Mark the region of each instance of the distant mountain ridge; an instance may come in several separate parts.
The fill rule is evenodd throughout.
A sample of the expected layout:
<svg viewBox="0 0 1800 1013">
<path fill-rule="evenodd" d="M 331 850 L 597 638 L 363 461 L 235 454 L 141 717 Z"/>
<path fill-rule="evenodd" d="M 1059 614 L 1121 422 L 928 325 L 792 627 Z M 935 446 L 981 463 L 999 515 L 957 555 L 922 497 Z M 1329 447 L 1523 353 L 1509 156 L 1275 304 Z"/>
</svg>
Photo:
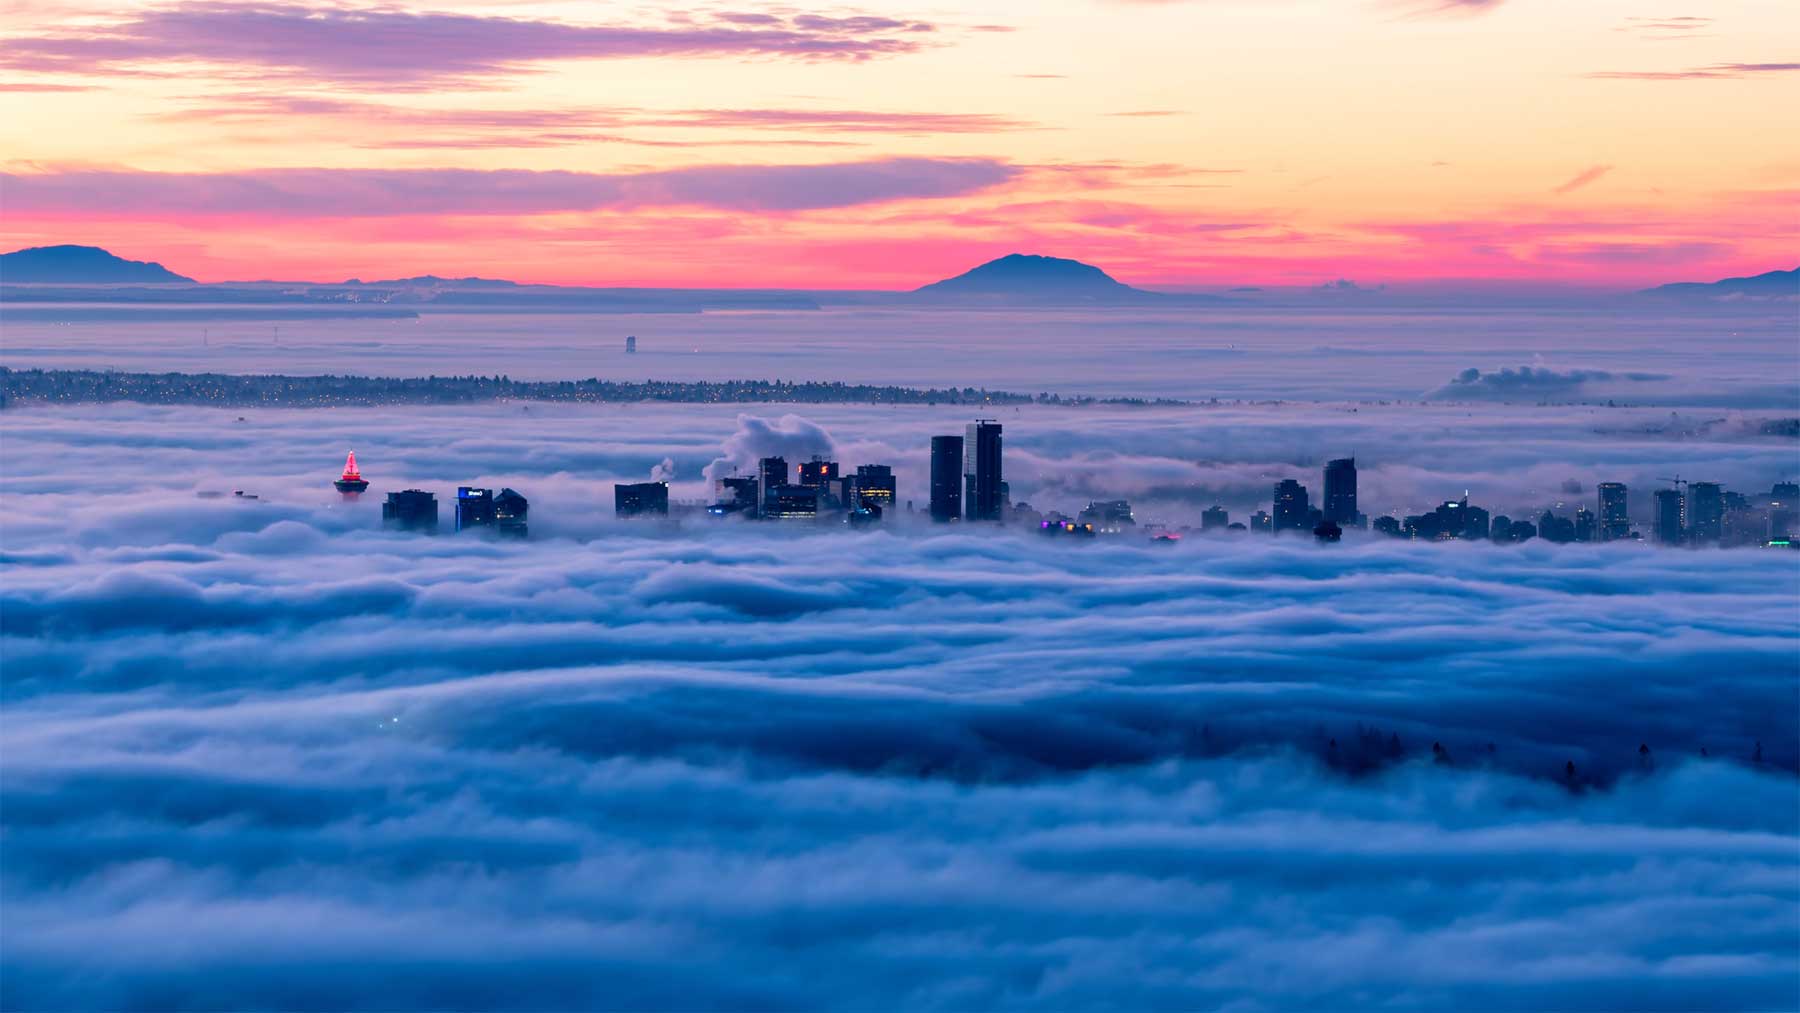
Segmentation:
<svg viewBox="0 0 1800 1013">
<path fill-rule="evenodd" d="M 1667 284 L 1643 290 L 1639 294 L 1644 295 L 1685 299 L 1719 301 L 1800 301 L 1800 267 L 1789 270 L 1774 270 L 1753 276 L 1730 278 L 1708 283 L 1690 282 Z"/>
<path fill-rule="evenodd" d="M 0 283 L 63 283 L 86 284 L 147 283 L 194 283 L 193 279 L 173 273 L 159 263 L 126 260 L 97 247 L 75 245 L 58 245 L 23 249 L 0 255 Z"/>
<path fill-rule="evenodd" d="M 1120 302 L 1159 299 L 1161 295 L 1132 287 L 1117 281 L 1100 268 L 1074 260 L 1047 256 L 1015 253 L 987 262 L 959 275 L 914 289 L 913 295 L 930 299 L 967 300 L 1018 300 L 1038 302 Z"/>
</svg>

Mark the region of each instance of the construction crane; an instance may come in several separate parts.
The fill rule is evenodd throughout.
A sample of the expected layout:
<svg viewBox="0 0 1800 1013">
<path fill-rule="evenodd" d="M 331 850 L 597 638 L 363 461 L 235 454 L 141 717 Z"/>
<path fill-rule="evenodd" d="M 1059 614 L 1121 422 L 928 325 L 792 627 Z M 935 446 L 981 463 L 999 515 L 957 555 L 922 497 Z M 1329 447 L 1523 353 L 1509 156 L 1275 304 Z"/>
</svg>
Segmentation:
<svg viewBox="0 0 1800 1013">
<path fill-rule="evenodd" d="M 1686 480 L 1682 479 L 1678 476 L 1673 477 L 1658 477 L 1657 480 L 1668 482 L 1679 488 L 1690 483 Z"/>
</svg>

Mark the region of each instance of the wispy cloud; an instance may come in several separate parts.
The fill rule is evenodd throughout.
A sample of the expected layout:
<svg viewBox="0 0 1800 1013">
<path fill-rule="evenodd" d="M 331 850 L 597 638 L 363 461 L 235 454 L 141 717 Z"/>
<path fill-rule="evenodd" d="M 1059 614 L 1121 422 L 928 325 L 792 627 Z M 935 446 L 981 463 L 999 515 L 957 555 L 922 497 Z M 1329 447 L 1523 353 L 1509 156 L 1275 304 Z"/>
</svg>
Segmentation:
<svg viewBox="0 0 1800 1013">
<path fill-rule="evenodd" d="M 1594 165 L 1578 173 L 1563 183 L 1553 188 L 1552 192 L 1556 194 L 1567 194 L 1583 188 L 1599 180 L 1611 171 L 1614 166 L 1608 165 Z"/>
<path fill-rule="evenodd" d="M 428 169 L 276 169 L 229 173 L 169 173 L 87 170 L 1 175 L 11 213 L 107 214 L 139 219 L 201 215 L 238 215 L 317 218 L 457 214 L 527 214 L 619 208 L 694 206 L 744 211 L 789 212 L 965 194 L 1007 182 L 1023 171 L 1007 163 L 988 159 L 895 158 L 860 162 L 807 165 L 718 165 L 624 174 L 512 170 Z"/>
<path fill-rule="evenodd" d="M 875 16 L 828 17 L 811 15 L 675 19 L 661 23 L 584 24 L 378 7 L 319 8 L 291 3 L 242 3 L 226 1 L 159 6 L 105 25 L 68 25 L 40 34 L 7 39 L 0 66 L 35 72 L 115 73 L 156 65 L 204 63 L 329 81 L 342 86 L 406 87 L 463 83 L 531 70 L 549 61 L 655 57 L 774 57 L 833 60 L 859 60 L 919 50 L 936 27 L 928 23 Z"/>
<path fill-rule="evenodd" d="M 1800 62 L 1770 62 L 1766 63 L 1721 63 L 1675 71 L 1604 71 L 1588 73 L 1586 77 L 1597 79 L 1658 81 L 1736 79 L 1800 71 Z"/>
</svg>

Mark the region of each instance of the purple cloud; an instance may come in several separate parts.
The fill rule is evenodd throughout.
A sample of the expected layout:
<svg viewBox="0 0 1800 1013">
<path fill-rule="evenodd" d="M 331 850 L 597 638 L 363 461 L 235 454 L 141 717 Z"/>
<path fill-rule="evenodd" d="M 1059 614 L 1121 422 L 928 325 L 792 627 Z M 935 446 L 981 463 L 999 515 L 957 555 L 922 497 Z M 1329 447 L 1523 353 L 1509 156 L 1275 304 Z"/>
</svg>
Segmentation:
<svg viewBox="0 0 1800 1013">
<path fill-rule="evenodd" d="M 1570 193 L 1585 187 L 1597 181 L 1611 171 L 1614 166 L 1608 165 L 1594 165 L 1580 172 L 1565 182 L 1553 188 L 1552 192 L 1559 195 Z"/>
<path fill-rule="evenodd" d="M 530 70 L 537 63 L 557 60 L 705 56 L 859 60 L 919 50 L 932 25 L 877 17 L 722 18 L 651 25 L 590 25 L 436 12 L 409 12 L 387 7 L 321 9 L 290 3 L 197 2 L 154 8 L 107 26 L 67 26 L 58 32 L 8 40 L 0 66 L 39 72 L 120 72 L 139 64 L 190 61 L 255 67 L 260 72 L 286 72 L 346 85 L 394 87 L 460 82 Z"/>
<path fill-rule="evenodd" d="M 448 214 L 526 214 L 658 206 L 697 206 L 743 211 L 798 211 L 960 195 L 1004 183 L 1024 170 L 992 159 L 894 158 L 863 162 L 808 165 L 726 165 L 619 174 L 554 171 L 444 169 L 278 169 L 216 174 L 83 170 L 37 174 L 0 174 L 11 213 L 150 215 L 259 215 L 313 217 L 353 217 Z"/>
<path fill-rule="evenodd" d="M 1586 74 L 1588 78 L 1615 80 L 1649 80 L 1660 81 L 1685 80 L 1737 79 L 1772 74 L 1800 71 L 1800 62 L 1772 62 L 1768 63 L 1723 63 L 1677 71 L 1605 71 Z"/>
</svg>

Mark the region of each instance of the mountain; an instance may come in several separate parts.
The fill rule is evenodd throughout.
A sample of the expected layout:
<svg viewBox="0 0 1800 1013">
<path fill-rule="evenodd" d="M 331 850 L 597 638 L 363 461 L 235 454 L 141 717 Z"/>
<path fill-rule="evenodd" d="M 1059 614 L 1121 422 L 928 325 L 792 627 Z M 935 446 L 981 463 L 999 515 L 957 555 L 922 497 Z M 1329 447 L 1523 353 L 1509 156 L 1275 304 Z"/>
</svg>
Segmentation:
<svg viewBox="0 0 1800 1013">
<path fill-rule="evenodd" d="M 1667 284 L 1644 290 L 1640 294 L 1656 297 L 1725 302 L 1750 301 L 1800 301 L 1800 267 L 1792 270 L 1775 270 L 1749 277 L 1729 278 L 1709 283 L 1681 283 Z"/>
<path fill-rule="evenodd" d="M 983 264 L 960 275 L 924 286 L 914 291 L 913 296 L 934 300 L 1055 303 L 1144 301 L 1163 298 L 1160 294 L 1137 289 L 1119 282 L 1097 267 L 1069 259 L 1035 255 L 1011 254 Z"/>
<path fill-rule="evenodd" d="M 0 255 L 0 283 L 63 283 L 86 284 L 143 283 L 193 283 L 193 279 L 175 274 L 157 263 L 124 260 L 100 248 L 74 245 L 61 245 L 24 249 Z"/>
</svg>

